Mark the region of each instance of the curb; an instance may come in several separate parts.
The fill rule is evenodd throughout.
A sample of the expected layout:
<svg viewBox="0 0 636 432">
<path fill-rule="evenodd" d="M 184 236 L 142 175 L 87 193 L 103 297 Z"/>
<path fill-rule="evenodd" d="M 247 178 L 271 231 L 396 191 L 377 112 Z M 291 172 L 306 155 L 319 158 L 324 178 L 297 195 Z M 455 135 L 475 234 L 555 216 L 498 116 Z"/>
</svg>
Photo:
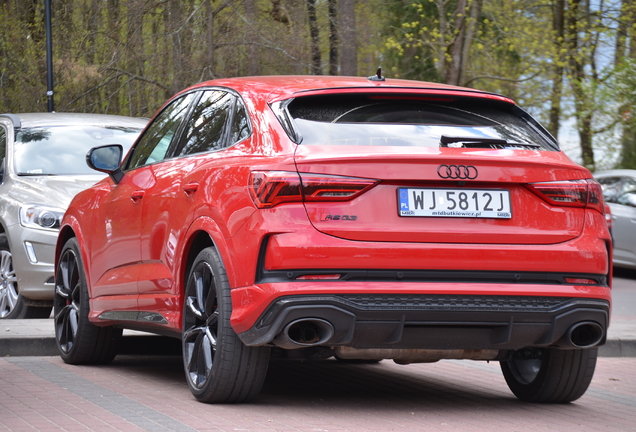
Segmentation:
<svg viewBox="0 0 636 432">
<path fill-rule="evenodd" d="M 179 339 L 162 336 L 138 336 L 123 336 L 117 355 L 181 355 L 181 342 Z M 47 356 L 59 356 L 59 351 L 54 337 L 27 337 L 19 338 L 13 337 L 4 339 L 0 338 L 0 357 Z"/>
<path fill-rule="evenodd" d="M 636 357 L 636 340 L 626 339 L 610 339 L 612 340 L 607 340 L 606 344 L 600 347 L 599 352 L 599 357 Z"/>
<path fill-rule="evenodd" d="M 181 355 L 181 340 L 174 338 L 153 335 L 145 336 L 123 336 L 118 354 L 123 355 Z M 58 356 L 59 352 L 54 337 L 13 337 L 11 338 L 0 338 L 0 357 L 37 356 Z M 628 339 L 611 339 L 599 348 L 599 357 L 636 357 L 636 340 Z"/>
</svg>

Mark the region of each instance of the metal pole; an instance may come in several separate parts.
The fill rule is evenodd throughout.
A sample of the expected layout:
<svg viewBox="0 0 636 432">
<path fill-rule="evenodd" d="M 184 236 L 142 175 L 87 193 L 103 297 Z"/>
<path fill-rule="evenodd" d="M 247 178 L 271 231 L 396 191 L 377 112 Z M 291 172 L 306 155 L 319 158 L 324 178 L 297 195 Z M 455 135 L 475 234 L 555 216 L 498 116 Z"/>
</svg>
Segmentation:
<svg viewBox="0 0 636 432">
<path fill-rule="evenodd" d="M 53 86 L 53 68 L 52 41 L 51 18 L 51 0 L 45 0 L 45 14 L 46 36 L 46 45 L 47 67 L 47 105 L 49 113 L 54 111 Z"/>
</svg>

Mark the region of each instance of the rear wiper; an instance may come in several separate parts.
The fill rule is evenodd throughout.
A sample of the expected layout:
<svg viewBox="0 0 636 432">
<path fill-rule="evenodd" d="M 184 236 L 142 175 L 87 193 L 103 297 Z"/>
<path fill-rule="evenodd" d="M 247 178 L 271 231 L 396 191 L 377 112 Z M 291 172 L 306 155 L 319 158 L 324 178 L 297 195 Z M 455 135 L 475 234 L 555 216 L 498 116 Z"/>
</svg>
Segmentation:
<svg viewBox="0 0 636 432">
<path fill-rule="evenodd" d="M 540 148 L 540 145 L 532 143 L 519 143 L 509 142 L 505 139 L 489 138 L 467 137 L 458 137 L 442 135 L 440 139 L 440 147 L 463 148 L 500 148 L 521 147 Z"/>
<path fill-rule="evenodd" d="M 16 174 L 19 176 L 55 176 L 58 174 L 46 173 L 25 173 L 21 172 Z"/>
</svg>

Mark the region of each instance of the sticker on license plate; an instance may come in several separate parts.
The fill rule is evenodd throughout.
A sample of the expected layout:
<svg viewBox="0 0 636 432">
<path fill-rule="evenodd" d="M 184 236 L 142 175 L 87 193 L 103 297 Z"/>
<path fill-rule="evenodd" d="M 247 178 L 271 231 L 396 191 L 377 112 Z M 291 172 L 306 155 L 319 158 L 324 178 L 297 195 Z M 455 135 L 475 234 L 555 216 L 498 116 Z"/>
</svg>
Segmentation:
<svg viewBox="0 0 636 432">
<path fill-rule="evenodd" d="M 512 214 L 510 200 L 510 194 L 508 190 L 449 189 L 431 188 L 398 188 L 398 215 L 405 217 L 454 217 L 477 218 L 511 218 Z"/>
</svg>

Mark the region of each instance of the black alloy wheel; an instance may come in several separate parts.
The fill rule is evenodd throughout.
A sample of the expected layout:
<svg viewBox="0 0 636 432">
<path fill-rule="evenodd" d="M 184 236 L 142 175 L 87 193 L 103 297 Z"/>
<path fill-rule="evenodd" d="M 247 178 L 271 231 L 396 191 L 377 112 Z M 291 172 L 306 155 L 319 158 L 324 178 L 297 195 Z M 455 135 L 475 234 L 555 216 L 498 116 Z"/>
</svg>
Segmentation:
<svg viewBox="0 0 636 432">
<path fill-rule="evenodd" d="M 247 347 L 240 340 L 230 325 L 231 305 L 228 279 L 217 252 L 212 246 L 200 252 L 194 262 L 187 281 L 183 313 L 183 357 L 186 379 L 193 395 L 200 401 L 208 403 L 233 403 L 246 402 L 257 396 L 263 384 L 268 366 L 270 349 L 266 347 Z"/>
<path fill-rule="evenodd" d="M 88 291 L 78 244 L 76 238 L 70 238 L 63 247 L 57 267 L 56 276 L 56 284 L 54 300 L 54 320 L 56 341 L 61 357 L 66 363 L 75 364 L 107 364 L 115 357 L 122 333 L 121 329 L 110 327 L 97 327 L 88 321 L 89 308 Z"/>
</svg>

